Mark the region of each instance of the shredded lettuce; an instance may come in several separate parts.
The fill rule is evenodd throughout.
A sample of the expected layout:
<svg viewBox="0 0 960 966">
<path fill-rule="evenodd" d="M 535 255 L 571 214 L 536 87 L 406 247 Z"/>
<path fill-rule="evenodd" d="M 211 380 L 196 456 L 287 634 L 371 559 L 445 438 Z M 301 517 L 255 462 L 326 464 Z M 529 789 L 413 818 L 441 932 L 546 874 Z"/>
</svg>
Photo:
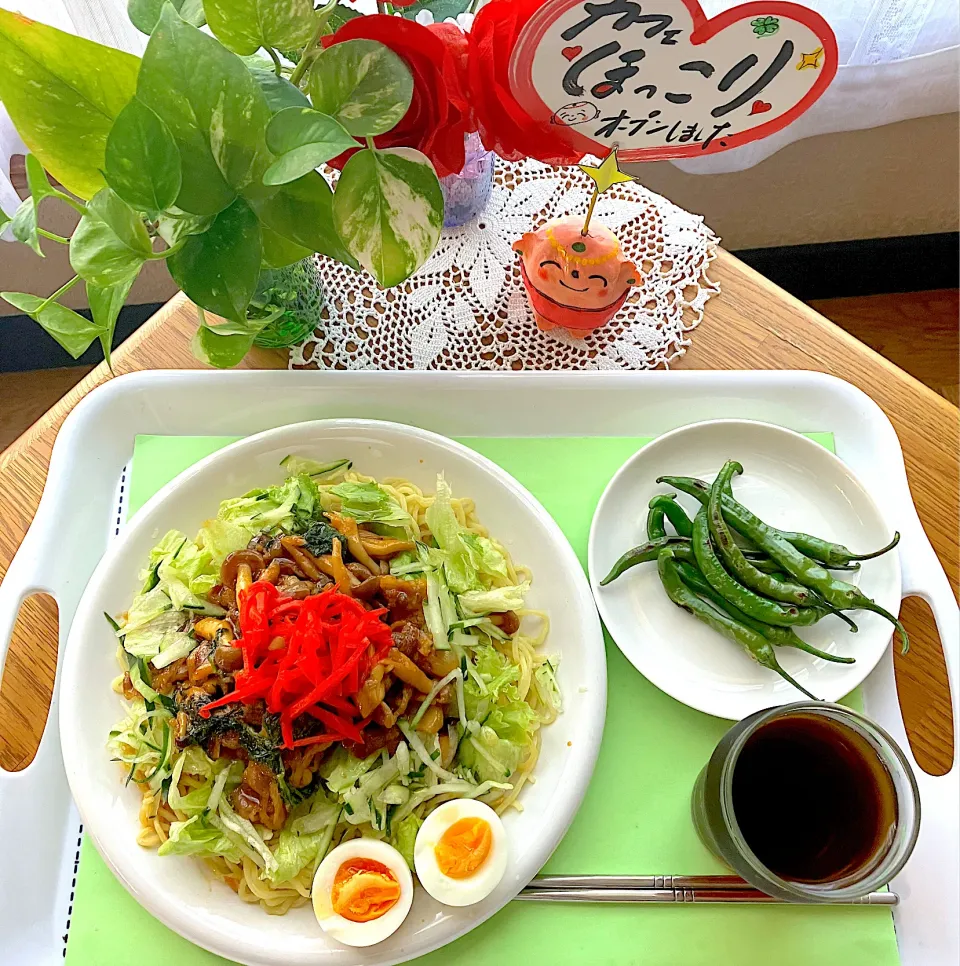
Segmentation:
<svg viewBox="0 0 960 966">
<path fill-rule="evenodd" d="M 479 645 L 473 648 L 464 687 L 465 712 L 469 719 L 476 720 L 484 718 L 492 706 L 502 700 L 508 702 L 521 700 L 516 685 L 520 677 L 520 668 L 512 663 L 492 645 Z"/>
<path fill-rule="evenodd" d="M 273 853 L 277 868 L 267 877 L 275 884 L 285 882 L 297 876 L 309 864 L 315 869 L 328 850 L 334 830 L 340 817 L 341 811 L 340 805 L 331 801 L 321 793 L 317 793 L 313 798 L 306 813 L 290 820 L 279 835 L 278 843 Z"/>
<path fill-rule="evenodd" d="M 126 619 L 121 621 L 117 635 L 128 635 L 133 631 L 147 626 L 163 613 L 173 610 L 173 605 L 163 589 L 155 585 L 153 588 L 135 597 L 127 613 Z"/>
<path fill-rule="evenodd" d="M 178 821 L 171 824 L 168 839 L 158 848 L 158 855 L 194 855 L 202 857 L 212 857 L 219 856 L 234 862 L 241 861 L 241 851 L 237 844 L 223 831 L 215 827 L 200 814 L 195 814 L 185 821 Z"/>
<path fill-rule="evenodd" d="M 466 715 L 469 719 L 468 730 L 458 747 L 457 760 L 459 765 L 480 780 L 500 781 L 509 777 L 523 759 L 529 748 L 536 715 L 528 703 L 520 698 L 517 685 L 521 670 L 491 645 L 480 645 L 473 649 L 463 690 Z"/>
<path fill-rule="evenodd" d="M 411 813 L 399 822 L 395 823 L 393 827 L 391 841 L 394 847 L 400 852 L 410 869 L 414 871 L 414 849 L 416 837 L 422 823 L 416 815 Z"/>
<path fill-rule="evenodd" d="M 506 579 L 508 575 L 506 559 L 489 539 L 478 535 L 472 532 L 464 530 L 460 532 L 460 537 L 469 554 L 471 563 L 479 573 Z"/>
<path fill-rule="evenodd" d="M 185 639 L 192 647 L 195 643 L 180 627 L 187 621 L 187 614 L 169 609 L 152 620 L 134 630 L 127 631 L 125 626 L 121 627 L 124 649 L 133 656 L 147 660 L 155 659 L 160 653 L 175 647 L 181 649 Z"/>
<path fill-rule="evenodd" d="M 209 550 L 201 548 L 179 531 L 171 530 L 151 552 L 150 557 L 151 569 L 155 570 L 160 587 L 177 583 L 183 585 L 183 593 L 199 596 L 208 593 L 219 581 L 219 562 L 215 563 Z"/>
<path fill-rule="evenodd" d="M 359 759 L 349 754 L 343 746 L 338 744 L 334 750 L 320 767 L 319 772 L 329 790 L 337 795 L 347 791 L 353 787 L 359 779 L 375 765 L 380 756 L 379 751 L 364 759 Z"/>
<path fill-rule="evenodd" d="M 154 667 L 161 668 L 190 653 L 196 642 L 180 629 L 188 623 L 191 611 L 217 615 L 223 614 L 222 609 L 208 602 L 205 597 L 219 581 L 219 561 L 215 561 L 209 549 L 201 548 L 179 531 L 172 530 L 167 532 L 150 553 L 148 568 L 140 574 L 144 589 L 133 600 L 125 618 L 118 626 L 117 633 L 123 640 L 123 646 L 130 655 L 152 661 Z"/>
<path fill-rule="evenodd" d="M 410 514 L 402 508 L 398 502 L 374 482 L 343 482 L 331 488 L 330 492 L 341 499 L 341 514 L 354 518 L 359 523 L 385 525 L 402 528 L 405 533 L 414 536 L 419 536 L 418 527 Z"/>
<path fill-rule="evenodd" d="M 495 730 L 487 726 L 482 726 L 477 734 L 466 734 L 459 747 L 458 756 L 460 766 L 469 770 L 471 774 L 480 780 L 502 781 L 510 777 L 524 757 L 529 739 L 525 736 L 523 741 L 512 741 L 499 738 Z"/>
<path fill-rule="evenodd" d="M 483 591 L 472 591 L 459 594 L 458 601 L 464 614 L 468 616 L 481 616 L 486 614 L 517 610 L 523 608 L 526 595 L 529 591 L 530 585 L 528 581 L 524 581 L 520 584 L 504 586 Z"/>
<path fill-rule="evenodd" d="M 411 574 L 422 574 L 431 570 L 436 570 L 442 567 L 445 557 L 442 551 L 418 541 L 415 551 L 404 551 L 392 558 L 390 562 L 390 571 L 392 575 L 401 576 Z"/>
<path fill-rule="evenodd" d="M 442 474 L 437 477 L 435 501 L 427 508 L 425 516 L 427 524 L 438 546 L 444 552 L 444 561 L 443 568 L 447 583 L 453 592 L 459 594 L 471 590 L 479 589 L 480 584 L 470 552 L 461 537 L 461 526 L 452 508 L 452 496 L 450 488 Z"/>
<path fill-rule="evenodd" d="M 382 796 L 382 791 L 399 777 L 399 767 L 396 757 L 387 759 L 380 767 L 370 770 L 359 779 L 357 786 L 342 795 L 347 822 L 356 825 L 369 822 L 375 830 L 385 830 L 387 807 L 389 803 Z"/>
<path fill-rule="evenodd" d="M 221 503 L 217 516 L 218 520 L 246 530 L 251 536 L 264 530 L 277 528 L 289 531 L 300 532 L 308 527 L 320 514 L 320 495 L 316 484 L 309 475 L 302 473 L 287 479 L 282 485 L 253 490 L 241 497 L 226 500 Z"/>
<path fill-rule="evenodd" d="M 222 829 L 237 846 L 271 876 L 276 872 L 278 865 L 276 858 L 252 823 L 235 812 L 229 805 L 225 798 L 221 798 L 216 814 L 210 813 L 210 822 L 216 827 Z"/>
<path fill-rule="evenodd" d="M 157 670 L 168 666 L 180 658 L 187 657 L 197 645 L 197 640 L 188 633 L 178 633 L 174 641 L 161 646 L 160 653 L 151 658 L 151 663 Z"/>
<path fill-rule="evenodd" d="M 211 554 L 212 559 L 221 562 L 231 553 L 247 546 L 250 539 L 250 532 L 242 527 L 216 518 L 207 521 L 198 533 L 197 542 Z"/>
<path fill-rule="evenodd" d="M 168 801 L 171 807 L 192 817 L 217 808 L 223 795 L 240 784 L 243 768 L 242 762 L 225 759 L 211 760 L 199 746 L 190 745 L 186 748 L 175 763 L 168 793 Z M 181 778 L 184 773 L 195 778 L 204 778 L 204 783 L 192 789 L 187 794 L 181 794 L 179 788 Z"/>
<path fill-rule="evenodd" d="M 127 781 L 133 780 L 147 785 L 156 792 L 172 774 L 174 749 L 174 742 L 170 726 L 172 714 L 164 708 L 154 707 L 148 710 L 144 700 L 136 699 L 130 703 L 127 716 L 112 729 L 109 736 L 108 747 L 116 760 L 129 766 Z M 134 777 L 138 770 L 142 777 Z"/>
</svg>

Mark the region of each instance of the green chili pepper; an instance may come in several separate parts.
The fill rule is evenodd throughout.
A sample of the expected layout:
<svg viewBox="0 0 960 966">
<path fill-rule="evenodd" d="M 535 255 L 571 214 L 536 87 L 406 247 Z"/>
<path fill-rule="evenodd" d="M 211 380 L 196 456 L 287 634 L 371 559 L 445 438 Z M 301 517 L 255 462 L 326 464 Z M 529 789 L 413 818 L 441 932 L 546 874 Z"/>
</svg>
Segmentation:
<svg viewBox="0 0 960 966">
<path fill-rule="evenodd" d="M 666 592 L 671 601 L 686 610 L 699 620 L 725 637 L 743 647 L 751 657 L 762 666 L 774 671 L 812 700 L 819 700 L 797 682 L 780 666 L 771 643 L 757 631 L 739 622 L 701 598 L 684 584 L 677 569 L 673 549 L 668 547 L 660 551 L 657 559 L 660 578 Z M 696 519 L 693 527 L 696 534 Z"/>
<path fill-rule="evenodd" d="M 793 647 L 807 652 L 831 662 L 849 664 L 855 663 L 855 658 L 845 657 L 823 651 L 799 638 L 791 628 L 764 624 L 751 618 L 722 597 L 714 590 L 695 566 L 677 559 L 677 570 L 682 580 L 689 588 L 727 613 L 730 617 L 755 630 L 776 646 Z"/>
<path fill-rule="evenodd" d="M 638 564 L 656 560 L 659 550 L 666 546 L 674 547 L 677 559 L 696 565 L 696 560 L 690 542 L 687 538 L 670 535 L 649 542 L 627 551 L 618 560 L 610 572 L 601 582 L 601 587 L 609 584 L 625 572 Z M 762 559 L 752 561 L 758 569 L 773 569 L 779 567 L 777 563 L 764 555 Z M 849 624 L 849 619 L 845 618 Z"/>
<path fill-rule="evenodd" d="M 722 502 L 722 512 L 735 527 L 751 539 L 797 581 L 814 590 L 828 603 L 838 609 L 861 609 L 877 613 L 893 623 L 900 637 L 903 655 L 909 651 L 909 639 L 901 622 L 892 614 L 866 596 L 855 586 L 833 576 L 820 564 L 804 555 L 778 530 L 768 525 L 736 500 L 725 496 Z M 700 556 L 697 544 L 697 527 L 695 521 L 693 546 L 699 562 Z M 701 567 L 709 581 L 711 576 Z"/>
<path fill-rule="evenodd" d="M 683 538 L 671 536 L 665 536 L 634 548 L 623 554 L 614 565 L 608 575 L 600 582 L 600 586 L 605 586 L 615 580 L 627 570 L 641 563 L 657 560 L 658 553 L 665 547 L 676 547 L 678 558 L 694 562 L 693 555 L 689 540 Z"/>
<path fill-rule="evenodd" d="M 695 517 L 692 544 L 698 567 L 708 581 L 721 595 L 750 616 L 765 623 L 781 626 L 806 626 L 815 623 L 823 616 L 821 611 L 811 607 L 801 607 L 779 603 L 760 596 L 741 584 L 727 573 L 711 544 L 707 520 L 707 509 L 703 506 Z"/>
<path fill-rule="evenodd" d="M 722 514 L 720 502 L 722 496 L 727 493 L 733 476 L 743 473 L 743 466 L 735 461 L 726 461 L 711 487 L 706 508 L 709 533 L 722 561 L 731 574 L 745 586 L 769 598 L 798 606 L 813 604 L 811 591 L 801 584 L 788 580 L 778 580 L 756 569 L 744 555 L 734 541 L 731 531 Z"/>
<path fill-rule="evenodd" d="M 735 461 L 727 461 L 711 487 L 707 505 L 708 528 L 712 539 L 724 564 L 734 577 L 747 587 L 769 598 L 798 606 L 813 606 L 827 613 L 835 614 L 856 632 L 858 627 L 853 621 L 821 598 L 814 591 L 786 577 L 776 578 L 762 572 L 751 563 L 734 541 L 733 535 L 721 511 L 720 500 L 723 494 L 733 497 L 731 483 L 732 476 L 743 472 L 742 465 Z"/>
<path fill-rule="evenodd" d="M 857 562 L 874 558 L 888 552 L 898 544 L 900 537 L 899 533 L 895 533 L 893 538 L 887 546 L 867 554 L 857 554 L 840 544 L 829 541 L 804 533 L 778 530 L 781 535 L 804 555 L 822 563 L 826 568 L 839 570 L 858 569 Z M 658 479 L 657 483 L 664 483 L 698 499 L 702 504 L 706 503 L 709 496 L 709 485 L 702 481 L 691 477 L 664 476 Z M 724 512 L 728 509 L 727 500 L 733 500 L 733 496 L 727 495 L 720 501 Z M 736 520 L 731 518 L 730 522 L 739 531 Z"/>
<path fill-rule="evenodd" d="M 667 536 L 665 526 L 665 514 L 662 508 L 654 505 L 652 500 L 646 518 L 646 528 L 648 540 L 653 541 L 665 538 Z"/>
<path fill-rule="evenodd" d="M 676 501 L 676 493 L 658 495 L 652 498 L 649 504 L 651 512 L 658 508 L 667 518 L 679 536 L 690 538 L 692 531 L 692 522 L 683 508 Z"/>
</svg>

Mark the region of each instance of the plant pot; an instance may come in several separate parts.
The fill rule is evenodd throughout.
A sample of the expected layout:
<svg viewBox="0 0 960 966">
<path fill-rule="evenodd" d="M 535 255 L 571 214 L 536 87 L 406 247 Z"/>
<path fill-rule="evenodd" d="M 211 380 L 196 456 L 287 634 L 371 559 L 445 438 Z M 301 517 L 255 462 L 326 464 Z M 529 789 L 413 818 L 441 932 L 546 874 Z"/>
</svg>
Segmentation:
<svg viewBox="0 0 960 966">
<path fill-rule="evenodd" d="M 282 313 L 264 327 L 255 339 L 255 345 L 268 348 L 286 348 L 303 343 L 315 330 L 325 300 L 315 260 L 311 257 L 280 269 L 264 269 L 261 273 L 256 295 L 249 311 L 261 319 L 266 314 L 275 314 L 277 308 L 283 307 Z"/>
</svg>

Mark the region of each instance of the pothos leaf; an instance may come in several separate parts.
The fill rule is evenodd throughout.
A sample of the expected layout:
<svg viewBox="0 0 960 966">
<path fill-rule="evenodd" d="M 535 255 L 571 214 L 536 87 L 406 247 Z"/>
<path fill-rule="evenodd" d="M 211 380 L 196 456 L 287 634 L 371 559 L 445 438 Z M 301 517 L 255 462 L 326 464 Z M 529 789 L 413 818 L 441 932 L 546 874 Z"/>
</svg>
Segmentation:
<svg viewBox="0 0 960 966">
<path fill-rule="evenodd" d="M 70 191 L 85 199 L 93 196 L 105 183 L 101 174 L 107 136 L 115 118 L 134 94 L 140 60 L 129 54 L 80 38 L 5 10 L 0 10 L 0 98 L 22 138 L 45 169 Z"/>
<path fill-rule="evenodd" d="M 45 257 L 40 245 L 38 231 L 38 214 L 36 202 L 32 197 L 28 197 L 18 207 L 11 221 L 11 233 L 16 240 L 28 246 L 40 257 Z"/>
<path fill-rule="evenodd" d="M 350 20 L 363 15 L 358 11 L 350 7 L 341 0 L 329 15 L 325 25 L 328 29 L 330 33 L 335 33 L 338 28 Z"/>
<path fill-rule="evenodd" d="M 99 336 L 105 360 L 112 370 L 111 350 L 116 323 L 120 311 L 136 278 L 135 274 L 128 279 L 109 286 L 98 286 L 90 282 L 86 282 L 86 293 L 94 324 L 101 330 Z"/>
<path fill-rule="evenodd" d="M 192 346 L 194 354 L 198 359 L 218 368 L 230 368 L 238 364 L 250 350 L 257 335 L 269 322 L 269 318 L 246 321 L 242 324 L 209 326 L 203 319 L 193 339 Z"/>
<path fill-rule="evenodd" d="M 34 155 L 30 154 L 25 157 L 25 167 L 28 189 L 37 207 L 44 198 L 58 195 L 58 191 L 52 186 L 39 160 Z"/>
<path fill-rule="evenodd" d="M 262 260 L 264 266 L 273 269 L 289 266 L 313 254 L 311 250 L 303 247 L 286 238 L 261 222 L 261 233 L 263 249 Z"/>
<path fill-rule="evenodd" d="M 286 108 L 295 107 L 310 108 L 310 102 L 304 94 L 284 77 L 279 77 L 273 70 L 259 67 L 251 67 L 250 73 L 254 80 L 260 88 L 266 100 L 269 110 L 274 114 Z"/>
<path fill-rule="evenodd" d="M 420 152 L 410 148 L 395 148 L 386 150 L 363 150 L 352 156 L 343 169 L 333 200 L 333 220 L 339 236 L 352 255 L 386 287 L 400 284 L 427 260 L 439 240 L 443 217 L 443 200 L 439 182 L 429 159 Z"/>
<path fill-rule="evenodd" d="M 228 48 L 241 55 L 251 55 L 261 47 L 271 47 L 277 49 L 293 49 L 305 47 L 312 39 L 317 27 L 317 17 L 312 0 L 203 0 L 208 23 L 215 36 Z"/>
<path fill-rule="evenodd" d="M 79 358 L 94 340 L 100 336 L 104 330 L 98 323 L 90 321 L 83 316 L 67 307 L 27 293 L 1 292 L 0 296 L 9 303 L 32 318 L 75 359 Z"/>
<path fill-rule="evenodd" d="M 143 33 L 149 35 L 155 28 L 165 2 L 171 2 L 183 20 L 196 27 L 202 27 L 206 22 L 203 7 L 203 0 L 128 0 L 128 17 L 136 28 Z"/>
<path fill-rule="evenodd" d="M 165 6 L 145 50 L 137 87 L 137 98 L 155 112 L 169 128 L 179 148 L 182 166 L 182 187 L 175 203 L 182 210 L 201 215 L 215 214 L 230 205 L 238 193 L 252 198 L 271 193 L 262 185 L 262 175 L 272 160 L 264 141 L 264 131 L 271 115 L 263 95 L 244 64 L 213 38 L 182 21 L 171 6 Z"/>
<path fill-rule="evenodd" d="M 140 215 L 122 200 L 110 187 L 101 190 L 89 203 L 71 239 L 70 246 L 70 264 L 81 278 L 96 285 L 106 287 L 125 281 L 136 275 L 152 252 L 152 245 Z"/>
<path fill-rule="evenodd" d="M 109 134 L 106 147 L 104 175 L 108 183 L 123 200 L 141 211 L 153 212 L 162 211 L 173 204 L 180 190 L 182 176 L 179 150 L 170 130 L 160 117 L 135 97 L 119 114 Z"/>
<path fill-rule="evenodd" d="M 242 198 L 238 198 L 227 208 L 218 214 L 206 232 L 187 237 L 184 247 L 166 259 L 172 278 L 195 304 L 235 323 L 244 323 L 246 309 L 256 289 L 262 258 L 262 243 L 257 216 Z"/>
<path fill-rule="evenodd" d="M 11 232 L 16 240 L 29 246 L 39 257 L 45 257 L 40 245 L 38 232 L 39 220 L 39 205 L 44 198 L 56 195 L 58 192 L 52 187 L 40 163 L 32 154 L 28 154 L 25 161 L 29 197 L 22 202 L 12 219 Z"/>
<path fill-rule="evenodd" d="M 349 133 L 358 136 L 371 136 L 384 133 L 394 127 L 403 117 L 410 105 L 413 91 L 413 78 L 410 70 L 399 56 L 383 44 L 368 39 L 354 39 L 335 44 L 322 52 L 310 67 L 308 85 L 312 103 L 317 110 L 335 117 Z"/>
<path fill-rule="evenodd" d="M 255 204 L 255 209 L 262 223 L 285 239 L 313 252 L 323 254 L 356 268 L 360 266 L 344 246 L 334 225 L 332 210 L 332 193 L 330 187 L 319 173 L 311 172 L 296 180 L 283 186 L 267 199 Z"/>
<path fill-rule="evenodd" d="M 284 184 L 295 180 L 347 150 L 361 146 L 333 117 L 309 108 L 292 107 L 281 111 L 272 118 L 266 132 L 267 146 L 279 158 L 265 171 L 264 180 L 266 184 Z"/>
</svg>

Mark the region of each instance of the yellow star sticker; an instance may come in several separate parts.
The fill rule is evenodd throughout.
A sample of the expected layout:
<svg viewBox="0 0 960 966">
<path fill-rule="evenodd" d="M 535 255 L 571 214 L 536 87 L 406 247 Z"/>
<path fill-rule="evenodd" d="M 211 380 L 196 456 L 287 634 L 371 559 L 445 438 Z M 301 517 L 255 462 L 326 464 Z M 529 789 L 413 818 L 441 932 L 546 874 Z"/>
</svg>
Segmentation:
<svg viewBox="0 0 960 966">
<path fill-rule="evenodd" d="M 801 53 L 801 60 L 796 66 L 796 70 L 811 69 L 819 69 L 821 65 L 820 60 L 824 53 L 822 47 L 818 47 L 816 50 L 810 53 Z"/>
<path fill-rule="evenodd" d="M 635 178 L 619 170 L 616 148 L 614 149 L 599 166 L 595 167 L 584 164 L 577 165 L 581 170 L 595 181 L 597 194 L 602 193 L 618 183 L 632 182 Z"/>
</svg>

